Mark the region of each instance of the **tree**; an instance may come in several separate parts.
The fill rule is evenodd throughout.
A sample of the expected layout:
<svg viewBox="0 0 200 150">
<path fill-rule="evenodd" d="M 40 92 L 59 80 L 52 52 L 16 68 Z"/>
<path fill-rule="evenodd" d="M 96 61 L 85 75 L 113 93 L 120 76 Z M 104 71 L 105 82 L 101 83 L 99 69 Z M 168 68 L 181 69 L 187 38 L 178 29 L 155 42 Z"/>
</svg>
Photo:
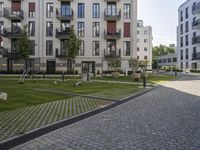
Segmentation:
<svg viewBox="0 0 200 150">
<path fill-rule="evenodd" d="M 175 51 L 175 49 L 174 48 L 163 45 L 158 45 L 160 46 L 155 46 L 153 49 L 152 56 L 153 54 L 153 68 L 157 68 L 157 60 L 158 56 L 166 55 L 172 53 L 176 52 Z"/>
<path fill-rule="evenodd" d="M 139 63 L 138 59 L 133 59 L 132 57 L 129 61 L 129 65 L 130 67 L 134 72 L 134 74 L 137 69 L 138 71 Z"/>
<path fill-rule="evenodd" d="M 122 59 L 118 58 L 112 57 L 114 58 L 110 58 L 108 61 L 109 63 L 109 67 L 113 69 L 113 71 L 117 71 L 121 66 L 121 60 Z"/>
<path fill-rule="evenodd" d="M 25 25 L 20 31 L 20 36 L 18 40 L 17 41 L 17 49 L 19 50 L 19 54 L 22 59 L 24 60 L 28 58 L 30 54 L 30 52 L 32 48 L 32 46 L 34 46 L 30 40 L 29 41 L 27 30 L 27 25 Z"/>
<path fill-rule="evenodd" d="M 75 73 L 74 67 L 75 63 L 75 59 L 79 54 L 79 53 L 81 42 L 79 38 L 78 39 L 75 33 L 75 31 L 73 27 L 71 27 L 68 33 L 69 35 L 68 39 L 64 41 L 64 48 L 66 52 L 66 56 L 67 62 L 72 62 L 73 70 L 73 76 Z"/>
</svg>

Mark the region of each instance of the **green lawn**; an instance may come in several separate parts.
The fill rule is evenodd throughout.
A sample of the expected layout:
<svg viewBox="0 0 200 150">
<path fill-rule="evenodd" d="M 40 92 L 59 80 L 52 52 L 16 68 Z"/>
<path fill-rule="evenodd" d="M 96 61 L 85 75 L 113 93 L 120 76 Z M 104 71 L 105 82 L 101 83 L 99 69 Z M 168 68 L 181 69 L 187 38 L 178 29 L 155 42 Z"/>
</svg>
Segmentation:
<svg viewBox="0 0 200 150">
<path fill-rule="evenodd" d="M 57 81 L 59 85 L 54 85 L 54 81 L 47 81 L 43 80 L 39 81 L 33 80 L 27 80 L 26 79 L 25 84 L 18 84 L 18 80 L 0 80 L 0 91 L 8 93 L 8 100 L 4 102 L 0 102 L 0 112 L 3 111 L 19 108 L 29 106 L 36 105 L 49 102 L 66 99 L 71 97 L 72 96 L 62 94 L 47 92 L 43 92 L 33 89 L 44 89 L 60 91 L 71 92 L 86 95 L 92 95 L 105 97 L 110 98 L 121 98 L 127 96 L 125 95 L 130 95 L 139 90 L 137 85 L 131 85 L 111 83 L 88 82 L 83 82 L 81 86 L 80 87 L 76 87 L 74 86 L 74 82 L 70 81 L 62 82 Z"/>
</svg>

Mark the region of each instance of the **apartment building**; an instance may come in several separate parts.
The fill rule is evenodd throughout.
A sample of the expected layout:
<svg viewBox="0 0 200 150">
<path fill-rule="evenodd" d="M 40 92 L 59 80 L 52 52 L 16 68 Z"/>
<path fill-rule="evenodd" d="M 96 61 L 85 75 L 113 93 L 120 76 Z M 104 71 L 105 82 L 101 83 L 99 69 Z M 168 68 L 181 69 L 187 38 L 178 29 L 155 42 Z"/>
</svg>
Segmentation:
<svg viewBox="0 0 200 150">
<path fill-rule="evenodd" d="M 142 20 L 138 20 L 137 23 L 137 59 L 140 60 L 147 60 L 148 62 L 148 69 L 152 69 L 152 46 L 153 48 L 152 41 L 153 40 L 152 33 L 152 27 L 150 26 L 144 26 L 144 24 Z"/>
<path fill-rule="evenodd" d="M 177 42 L 177 48 L 178 62 L 178 66 L 180 69 L 187 70 L 194 69 L 192 70 L 199 69 L 200 69 L 200 0 L 188 0 L 180 6 L 178 10 L 178 23 Z"/>
<path fill-rule="evenodd" d="M 65 58 L 66 52 L 63 45 L 64 41 L 68 38 L 69 28 L 73 26 L 77 35 L 81 40 L 81 47 L 79 51 L 79 55 L 75 61 L 75 70 L 79 73 L 83 73 L 89 71 L 95 73 L 109 70 L 109 58 L 114 57 L 121 58 L 121 69 L 124 70 L 129 67 L 129 63 L 130 58 L 136 58 L 137 44 L 137 0 L 55 0 L 0 0 L 0 27 L 2 40 L 1 44 L 0 63 L 0 70 L 11 71 L 20 70 L 24 70 L 25 68 L 32 67 L 38 68 L 42 71 L 46 71 L 49 73 L 53 73 L 57 71 L 72 71 L 72 64 L 68 63 Z M 19 57 L 18 51 L 16 47 L 16 42 L 20 34 L 20 28 L 24 25 L 28 25 L 28 33 L 30 40 L 36 45 L 31 50 L 31 54 L 24 64 Z"/>
</svg>

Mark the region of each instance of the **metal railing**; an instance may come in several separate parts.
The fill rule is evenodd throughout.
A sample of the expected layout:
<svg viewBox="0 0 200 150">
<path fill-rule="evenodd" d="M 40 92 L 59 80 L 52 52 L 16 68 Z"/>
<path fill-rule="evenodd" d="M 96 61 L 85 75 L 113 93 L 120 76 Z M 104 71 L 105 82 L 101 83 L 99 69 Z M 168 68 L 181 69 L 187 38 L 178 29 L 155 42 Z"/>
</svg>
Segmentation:
<svg viewBox="0 0 200 150">
<path fill-rule="evenodd" d="M 56 9 L 56 16 L 58 19 L 65 20 L 72 20 L 73 18 L 73 12 L 72 8 L 67 9 L 64 11 L 61 10 L 61 7 L 60 9 Z"/>
<path fill-rule="evenodd" d="M 198 53 L 192 53 L 192 60 L 199 60 L 200 58 L 200 52 L 196 52 Z"/>
<path fill-rule="evenodd" d="M 104 49 L 104 56 L 107 58 L 117 58 L 115 57 L 120 58 L 121 56 L 121 49 L 112 50 L 106 49 Z"/>
<path fill-rule="evenodd" d="M 10 8 L 6 7 L 5 6 L 3 14 L 5 18 L 12 19 L 23 19 L 24 17 L 24 11 L 22 10 L 14 11 Z"/>
<path fill-rule="evenodd" d="M 117 29 L 116 32 L 113 32 L 104 30 L 104 32 L 105 38 L 110 39 L 117 39 L 121 37 L 121 29 Z"/>
</svg>

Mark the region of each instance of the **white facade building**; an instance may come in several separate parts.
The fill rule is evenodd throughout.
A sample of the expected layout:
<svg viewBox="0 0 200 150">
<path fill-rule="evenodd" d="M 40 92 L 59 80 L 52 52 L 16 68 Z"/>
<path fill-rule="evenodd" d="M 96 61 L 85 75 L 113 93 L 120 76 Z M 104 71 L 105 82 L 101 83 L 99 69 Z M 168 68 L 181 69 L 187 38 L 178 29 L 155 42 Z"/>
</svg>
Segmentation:
<svg viewBox="0 0 200 150">
<path fill-rule="evenodd" d="M 93 73 L 108 71 L 108 61 L 110 57 L 117 57 L 122 59 L 121 68 L 124 72 L 128 66 L 129 68 L 129 63 L 130 58 L 136 58 L 137 44 L 137 0 L 0 0 L 0 27 L 3 40 L 1 44 L 2 48 L 0 54 L 0 70 L 8 71 L 23 70 L 28 67 L 38 67 L 43 71 L 47 71 L 48 73 L 52 73 L 63 70 L 70 72 L 72 71 L 71 64 L 66 62 L 64 56 L 66 52 L 63 48 L 63 41 L 67 39 L 67 35 L 70 27 L 73 26 L 78 36 L 81 40 L 81 48 L 78 56 L 75 62 L 75 70 L 80 73 L 82 73 L 88 70 Z M 29 37 L 35 44 L 29 59 L 27 59 L 25 65 L 22 62 L 18 57 L 18 51 L 16 48 L 16 42 L 20 34 L 20 28 L 26 24 L 28 25 Z"/>
<path fill-rule="evenodd" d="M 152 33 L 152 27 L 150 26 L 145 26 L 144 27 L 143 22 L 142 20 L 138 20 L 137 23 L 137 59 L 140 60 L 147 60 L 148 62 L 148 69 L 152 69 L 152 46 L 153 48 L 152 41 L 153 40 Z"/>
<path fill-rule="evenodd" d="M 183 71 L 193 69 L 195 70 L 200 69 L 200 0 L 188 0 L 185 2 L 179 7 L 178 14 L 179 22 L 178 20 L 177 45 L 178 65 L 179 68 L 185 70 Z"/>
</svg>

